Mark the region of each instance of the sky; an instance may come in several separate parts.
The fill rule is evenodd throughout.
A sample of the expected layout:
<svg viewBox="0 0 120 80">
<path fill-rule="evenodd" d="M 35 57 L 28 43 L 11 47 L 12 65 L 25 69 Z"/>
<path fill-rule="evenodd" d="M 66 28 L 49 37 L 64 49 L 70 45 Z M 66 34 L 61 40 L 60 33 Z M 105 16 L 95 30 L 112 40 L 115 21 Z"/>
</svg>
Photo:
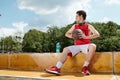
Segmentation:
<svg viewBox="0 0 120 80">
<path fill-rule="evenodd" d="M 56 26 L 61 27 L 71 23 L 75 21 L 75 19 L 76 11 L 81 10 L 85 10 L 87 13 L 87 17 L 86 21 L 93 22 L 105 22 L 112 21 L 118 24 L 120 24 L 120 0 L 1 0 L 0 3 L 0 37 L 12 35 L 12 36 L 16 35 L 20 35 L 17 33 L 22 33 L 23 36 L 29 29 L 37 29 L 41 31 L 46 32 L 49 26 Z"/>
</svg>

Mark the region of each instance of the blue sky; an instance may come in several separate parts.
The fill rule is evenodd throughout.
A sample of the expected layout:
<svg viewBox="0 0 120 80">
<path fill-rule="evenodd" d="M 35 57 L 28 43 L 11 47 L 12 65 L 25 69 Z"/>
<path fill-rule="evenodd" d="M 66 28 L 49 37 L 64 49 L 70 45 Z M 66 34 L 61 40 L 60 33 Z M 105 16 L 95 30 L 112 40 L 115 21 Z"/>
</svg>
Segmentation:
<svg viewBox="0 0 120 80">
<path fill-rule="evenodd" d="M 26 32 L 30 29 L 34 29 L 32 28 L 38 29 L 42 31 L 46 31 L 48 26 L 55 25 L 61 27 L 71 23 L 74 22 L 75 18 L 75 12 L 82 9 L 86 11 L 87 13 L 87 21 L 92 22 L 103 22 L 112 21 L 118 23 L 116 24 L 120 24 L 120 9 L 119 11 L 120 5 L 120 0 L 63 0 L 65 1 L 61 0 L 1 0 L 0 5 L 0 14 L 3 16 L 0 16 L 0 37 L 4 35 L 5 36 L 12 35 L 16 35 L 16 33 L 20 32 L 24 34 Z"/>
</svg>

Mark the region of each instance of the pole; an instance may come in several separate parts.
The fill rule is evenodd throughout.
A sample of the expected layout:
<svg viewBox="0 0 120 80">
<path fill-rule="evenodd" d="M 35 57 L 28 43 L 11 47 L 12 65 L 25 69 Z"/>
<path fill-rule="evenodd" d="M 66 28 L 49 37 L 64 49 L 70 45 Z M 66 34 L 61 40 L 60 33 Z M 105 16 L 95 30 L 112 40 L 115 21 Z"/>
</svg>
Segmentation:
<svg viewBox="0 0 120 80">
<path fill-rule="evenodd" d="M 3 35 L 3 54 L 4 52 L 4 33 Z"/>
</svg>

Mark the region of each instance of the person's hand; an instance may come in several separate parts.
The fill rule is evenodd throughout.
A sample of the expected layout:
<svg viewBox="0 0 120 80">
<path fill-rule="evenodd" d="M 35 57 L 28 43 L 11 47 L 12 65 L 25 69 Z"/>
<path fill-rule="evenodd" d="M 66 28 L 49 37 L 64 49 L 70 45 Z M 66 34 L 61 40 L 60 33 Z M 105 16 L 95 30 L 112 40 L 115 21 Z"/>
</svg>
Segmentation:
<svg viewBox="0 0 120 80">
<path fill-rule="evenodd" d="M 78 36 L 81 40 L 83 38 L 83 34 L 79 33 L 78 32 Z"/>
<path fill-rule="evenodd" d="M 84 33 L 80 34 L 78 32 L 78 36 L 83 39 L 87 39 L 87 37 Z"/>
<path fill-rule="evenodd" d="M 87 39 L 87 37 L 83 32 L 82 37 L 83 39 Z"/>
</svg>

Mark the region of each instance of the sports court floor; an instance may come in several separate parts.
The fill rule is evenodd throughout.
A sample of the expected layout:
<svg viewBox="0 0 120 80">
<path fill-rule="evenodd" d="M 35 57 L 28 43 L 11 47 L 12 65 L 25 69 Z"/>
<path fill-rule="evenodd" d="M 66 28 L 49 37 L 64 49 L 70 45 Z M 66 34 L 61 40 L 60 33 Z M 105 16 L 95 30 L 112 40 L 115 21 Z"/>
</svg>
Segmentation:
<svg viewBox="0 0 120 80">
<path fill-rule="evenodd" d="M 62 73 L 60 74 L 62 75 L 58 76 L 51 74 L 49 74 L 45 72 L 31 71 L 22 71 L 8 70 L 0 70 L 0 80 L 120 80 L 120 74 L 97 74 L 99 73 L 95 74 L 91 74 L 90 76 L 85 76 L 80 73 Z"/>
</svg>

